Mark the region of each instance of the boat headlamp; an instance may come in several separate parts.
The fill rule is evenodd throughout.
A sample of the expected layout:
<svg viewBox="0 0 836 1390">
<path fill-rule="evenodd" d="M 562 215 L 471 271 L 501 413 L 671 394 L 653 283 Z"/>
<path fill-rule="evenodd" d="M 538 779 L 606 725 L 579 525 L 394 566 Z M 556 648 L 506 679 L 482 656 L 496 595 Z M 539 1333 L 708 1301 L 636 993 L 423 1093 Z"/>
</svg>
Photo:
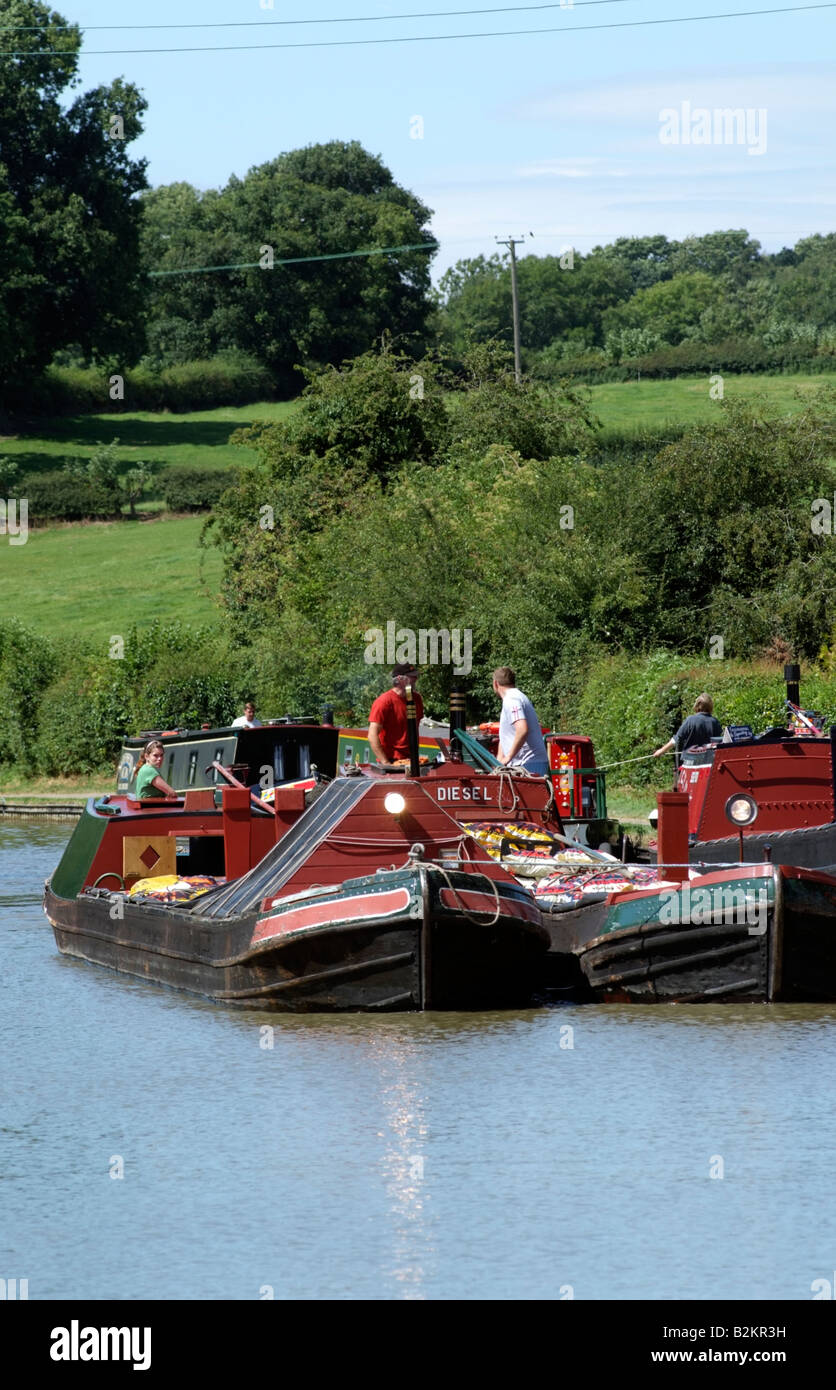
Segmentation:
<svg viewBox="0 0 836 1390">
<path fill-rule="evenodd" d="M 739 829 L 745 828 L 754 822 L 758 814 L 758 806 L 754 798 L 747 794 L 737 793 L 728 798 L 725 805 L 725 815 L 732 825 Z"/>
<path fill-rule="evenodd" d="M 384 806 L 387 812 L 394 816 L 402 814 L 405 809 L 406 805 L 404 797 L 400 793 L 394 792 L 388 792 L 384 799 Z"/>
</svg>

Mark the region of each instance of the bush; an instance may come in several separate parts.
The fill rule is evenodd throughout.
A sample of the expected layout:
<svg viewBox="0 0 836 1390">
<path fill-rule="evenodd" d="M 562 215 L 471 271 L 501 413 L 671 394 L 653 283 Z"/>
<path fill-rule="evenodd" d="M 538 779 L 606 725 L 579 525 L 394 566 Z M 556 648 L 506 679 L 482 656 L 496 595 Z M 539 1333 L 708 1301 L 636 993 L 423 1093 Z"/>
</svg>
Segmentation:
<svg viewBox="0 0 836 1390">
<path fill-rule="evenodd" d="M 54 674 L 55 650 L 49 641 L 28 629 L 14 618 L 0 623 L 0 762 L 31 768 L 38 724 L 38 706 L 41 693 Z"/>
<path fill-rule="evenodd" d="M 29 506 L 29 526 L 42 525 L 54 520 L 73 521 L 111 518 L 119 514 L 118 497 L 111 488 L 89 477 L 76 477 L 62 470 L 30 475 L 25 480 L 25 491 Z"/>
<path fill-rule="evenodd" d="M 675 346 L 661 345 L 653 352 L 623 360 L 617 365 L 606 365 L 599 353 L 591 352 L 550 364 L 541 353 L 534 364 L 534 374 L 543 379 L 574 378 L 590 383 L 599 383 L 631 380 L 639 374 L 650 379 L 662 379 L 685 375 L 721 371 L 731 373 L 790 372 L 803 371 L 807 373 L 830 372 L 836 369 L 836 351 L 833 344 L 824 336 L 818 344 L 803 340 L 769 344 L 757 337 L 738 337 L 711 344 L 687 340 Z"/>
<path fill-rule="evenodd" d="M 142 411 L 187 411 L 250 403 L 275 397 L 275 385 L 270 372 L 254 359 L 242 353 L 232 353 L 203 361 L 194 361 L 156 372 L 144 365 L 124 372 L 124 399 L 111 399 L 110 371 L 100 368 L 82 368 L 71 366 L 52 366 L 39 378 L 25 385 L 20 385 L 3 398 L 4 409 L 13 414 L 44 416 Z"/>
<path fill-rule="evenodd" d="M 240 353 L 202 361 L 195 361 L 169 367 L 158 373 L 141 366 L 129 373 L 126 382 L 123 409 L 184 412 L 230 405 L 241 405 L 275 397 L 274 382 L 268 370 L 254 359 Z"/>
<path fill-rule="evenodd" d="M 153 624 L 143 629 L 132 629 L 126 637 L 124 658 L 116 661 L 99 655 L 59 653 L 49 667 L 49 684 L 40 702 L 37 737 L 31 751 L 31 765 L 42 775 L 53 776 L 96 771 L 117 757 L 124 734 L 151 728 L 199 727 L 205 721 L 218 725 L 227 723 L 239 707 L 241 691 L 247 687 L 249 661 L 229 652 L 212 631 L 181 624 Z M 0 699 L 2 703 L 2 667 L 0 663 Z"/>
<path fill-rule="evenodd" d="M 198 511 L 211 509 L 220 497 L 232 484 L 230 473 L 223 471 L 184 465 L 168 467 L 159 477 L 158 484 L 167 508 L 172 511 Z"/>
</svg>

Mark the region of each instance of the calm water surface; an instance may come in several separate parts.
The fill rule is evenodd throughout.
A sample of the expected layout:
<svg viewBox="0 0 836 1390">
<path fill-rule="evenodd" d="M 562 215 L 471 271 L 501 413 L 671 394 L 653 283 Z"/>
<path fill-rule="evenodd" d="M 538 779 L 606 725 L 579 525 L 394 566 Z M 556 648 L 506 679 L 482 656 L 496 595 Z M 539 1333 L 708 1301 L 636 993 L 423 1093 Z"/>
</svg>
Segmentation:
<svg viewBox="0 0 836 1390">
<path fill-rule="evenodd" d="M 3 942 L 0 1017 L 0 1277 L 29 1278 L 29 1298 L 239 1298 L 449 1298 L 579 1298 L 811 1298 L 811 1282 L 836 1270 L 836 1007 L 574 1007 L 474 1015 L 292 1017 L 238 1011 L 60 957 L 41 907 L 41 885 L 60 857 L 70 826 L 0 825 L 0 918 Z"/>
</svg>

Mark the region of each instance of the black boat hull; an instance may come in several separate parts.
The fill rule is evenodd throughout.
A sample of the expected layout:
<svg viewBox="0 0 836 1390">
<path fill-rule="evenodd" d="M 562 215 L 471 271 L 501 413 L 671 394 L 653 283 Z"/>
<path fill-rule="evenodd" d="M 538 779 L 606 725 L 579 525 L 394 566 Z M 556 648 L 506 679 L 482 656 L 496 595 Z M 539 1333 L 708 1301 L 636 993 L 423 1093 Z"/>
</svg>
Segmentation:
<svg viewBox="0 0 836 1390">
<path fill-rule="evenodd" d="M 496 889 L 480 876 L 439 873 L 418 868 L 345 884 L 330 895 L 312 894 L 233 919 L 201 918 L 198 907 L 186 911 L 169 905 L 125 902 L 121 895 L 100 890 L 71 900 L 58 898 L 47 884 L 45 906 L 59 949 L 65 954 L 147 980 L 194 992 L 231 1005 L 288 1012 L 406 1011 L 516 1007 L 529 1003 L 549 937 L 526 890 Z"/>
<path fill-rule="evenodd" d="M 756 878 L 736 875 L 704 887 L 696 879 L 683 891 L 638 893 L 556 914 L 547 919 L 552 943 L 546 965 L 551 967 L 551 984 L 574 990 L 575 998 L 605 1002 L 658 1003 L 662 1002 L 765 1001 L 774 997 L 776 949 L 782 939 L 782 897 L 778 875 L 761 867 Z"/>
</svg>

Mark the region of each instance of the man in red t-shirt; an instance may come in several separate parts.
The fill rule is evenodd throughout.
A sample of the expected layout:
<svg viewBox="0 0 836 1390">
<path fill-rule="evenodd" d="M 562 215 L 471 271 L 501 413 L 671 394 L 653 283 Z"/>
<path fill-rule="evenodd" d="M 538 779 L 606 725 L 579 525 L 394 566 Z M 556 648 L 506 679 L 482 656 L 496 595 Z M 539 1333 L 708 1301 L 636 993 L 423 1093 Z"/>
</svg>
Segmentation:
<svg viewBox="0 0 836 1390">
<path fill-rule="evenodd" d="M 407 662 L 392 667 L 392 688 L 377 698 L 371 707 L 368 738 L 372 750 L 378 762 L 392 762 L 409 757 L 406 709 L 406 686 L 411 685 L 414 692 L 417 720 L 419 724 L 423 716 L 423 702 L 416 689 L 419 673 L 417 668 Z"/>
</svg>

